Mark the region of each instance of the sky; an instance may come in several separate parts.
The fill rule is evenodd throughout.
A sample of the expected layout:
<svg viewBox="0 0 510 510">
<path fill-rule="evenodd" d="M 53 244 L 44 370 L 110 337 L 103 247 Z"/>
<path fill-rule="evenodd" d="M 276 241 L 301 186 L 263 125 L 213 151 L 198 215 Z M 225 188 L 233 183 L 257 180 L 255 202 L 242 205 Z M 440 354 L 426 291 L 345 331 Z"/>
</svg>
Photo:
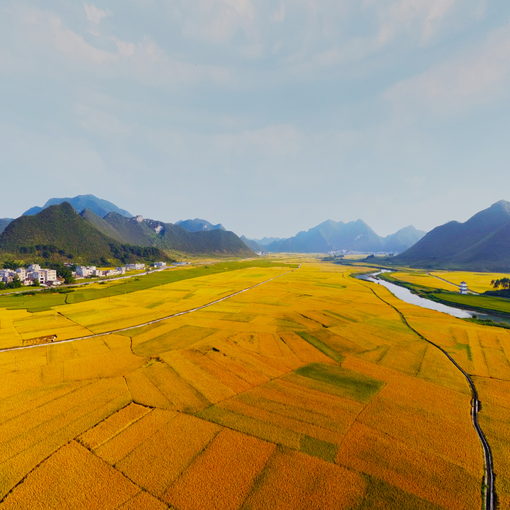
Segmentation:
<svg viewBox="0 0 510 510">
<path fill-rule="evenodd" d="M 361 218 L 383 236 L 411 223 L 424 231 L 453 219 L 462 221 L 500 199 L 510 199 L 510 2 L 503 0 L 101 0 L 88 2 L 61 0 L 1 0 L 0 7 L 0 170 L 2 189 L 0 217 L 16 217 L 33 205 L 42 205 L 48 198 L 92 193 L 134 213 L 164 221 L 201 217 L 250 237 L 289 236 L 329 219 L 347 221 Z"/>
</svg>

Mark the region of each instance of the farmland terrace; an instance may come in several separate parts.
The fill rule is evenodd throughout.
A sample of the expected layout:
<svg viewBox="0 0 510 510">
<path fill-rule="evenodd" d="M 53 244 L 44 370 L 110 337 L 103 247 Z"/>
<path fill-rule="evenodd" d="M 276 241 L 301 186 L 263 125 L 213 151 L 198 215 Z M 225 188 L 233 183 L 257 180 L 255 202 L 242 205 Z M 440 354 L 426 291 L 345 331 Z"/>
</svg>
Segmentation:
<svg viewBox="0 0 510 510">
<path fill-rule="evenodd" d="M 293 258 L 257 265 L 255 261 L 202 272 L 167 281 L 160 275 L 143 277 L 126 292 L 114 292 L 115 285 L 80 290 L 87 298 L 49 300 L 47 296 L 5 297 L 0 304 L 0 417 L 0 496 L 3 508 L 199 509 L 394 508 L 481 508 L 482 502 L 483 456 L 470 416 L 470 389 L 462 375 L 439 350 L 419 336 L 430 339 L 452 356 L 474 380 L 483 406 L 479 417 L 493 451 L 497 491 L 501 508 L 510 507 L 510 402 L 510 331 L 474 324 L 398 301 L 386 290 L 348 277 L 353 268 Z M 18 350 L 24 340 L 56 334 L 57 341 Z M 143 278 L 160 278 L 145 287 Z"/>
</svg>

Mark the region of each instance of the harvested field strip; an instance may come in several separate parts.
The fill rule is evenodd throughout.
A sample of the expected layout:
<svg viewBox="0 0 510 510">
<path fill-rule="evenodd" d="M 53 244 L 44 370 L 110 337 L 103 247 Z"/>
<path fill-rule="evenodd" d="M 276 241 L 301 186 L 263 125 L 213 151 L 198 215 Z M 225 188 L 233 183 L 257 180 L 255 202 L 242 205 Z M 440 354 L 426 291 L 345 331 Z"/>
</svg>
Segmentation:
<svg viewBox="0 0 510 510">
<path fill-rule="evenodd" d="M 169 503 L 182 510 L 237 510 L 248 495 L 257 476 L 262 470 L 275 449 L 275 445 L 229 430 L 223 430 L 208 447 L 171 487 L 166 491 L 165 498 Z"/>
<path fill-rule="evenodd" d="M 182 351 L 182 355 L 202 369 L 205 372 L 210 374 L 215 379 L 230 389 L 235 393 L 242 392 L 253 386 L 248 383 L 237 374 L 231 371 L 222 358 L 224 358 L 223 354 L 213 351 L 209 351 L 206 353 L 194 350 L 189 350 L 185 351 Z"/>
<path fill-rule="evenodd" d="M 74 382 L 56 386 L 42 387 L 36 390 L 26 390 L 20 393 L 17 393 L 6 399 L 0 400 L 0 414 L 2 417 L 2 422 L 0 425 L 0 432 L 9 421 L 23 416 L 23 415 L 32 413 L 38 409 L 43 407 L 91 383 L 89 382 Z"/>
<path fill-rule="evenodd" d="M 233 412 L 218 406 L 214 406 L 206 409 L 196 415 L 204 419 L 244 433 L 253 436 L 275 443 L 285 445 L 299 451 L 301 438 L 300 434 L 288 429 L 284 429 L 278 426 L 256 419 Z"/>
<path fill-rule="evenodd" d="M 211 403 L 192 386 L 184 380 L 168 364 L 157 361 L 140 370 L 147 376 L 147 377 L 169 401 L 175 410 L 185 411 L 192 413 L 207 406 Z"/>
<path fill-rule="evenodd" d="M 129 402 L 129 397 L 125 391 L 125 387 L 121 380 L 102 381 L 89 386 L 96 386 L 96 395 L 92 394 L 78 405 L 71 406 L 72 412 L 67 408 L 61 416 L 57 416 L 47 423 L 32 430 L 30 436 L 26 433 L 1 446 L 3 459 L 0 463 L 0 472 L 4 474 L 0 479 L 0 498 L 4 495 L 36 465 L 70 440 L 96 424 Z M 88 402 L 85 406 L 82 402 Z"/>
<path fill-rule="evenodd" d="M 324 354 L 318 349 L 305 340 L 300 336 L 292 332 L 288 333 L 283 333 L 280 335 L 283 342 L 285 342 L 288 347 L 301 362 L 330 362 L 330 357 Z"/>
<path fill-rule="evenodd" d="M 237 397 L 238 400 L 251 406 L 268 412 L 277 416 L 281 416 L 301 422 L 316 425 L 320 427 L 341 433 L 345 432 L 354 417 L 358 412 L 354 410 L 348 410 L 347 406 L 340 411 L 325 408 L 320 409 L 310 406 L 306 407 L 297 403 L 293 405 L 285 402 L 280 402 L 275 399 L 264 398 L 255 394 L 242 394 Z"/>
<path fill-rule="evenodd" d="M 29 508 L 33 510 L 45 510 L 49 508 L 64 508 L 113 509 L 125 503 L 139 493 L 140 489 L 103 461 L 92 454 L 74 441 L 60 449 L 29 474 L 25 480 L 3 501 L 2 508 L 13 509 Z"/>
<path fill-rule="evenodd" d="M 97 447 L 94 452 L 110 464 L 115 465 L 127 456 L 152 436 L 158 432 L 167 423 L 176 417 L 177 413 L 173 411 L 165 411 L 156 409 L 148 413 L 105 443 Z"/>
<path fill-rule="evenodd" d="M 188 415 L 179 414 L 165 423 L 152 435 L 147 438 L 122 459 L 116 463 L 116 467 L 139 485 L 158 497 L 162 497 L 166 490 L 210 443 L 220 431 L 220 427 L 214 424 Z"/>
<path fill-rule="evenodd" d="M 304 331 L 299 331 L 301 332 L 296 332 L 299 336 L 319 350 L 332 359 L 337 362 L 342 362 L 343 356 L 339 353 L 334 350 L 322 341 L 315 336 L 309 333 Z"/>
<path fill-rule="evenodd" d="M 246 404 L 239 399 L 233 399 L 224 402 L 220 405 L 222 409 L 257 420 L 262 422 L 271 424 L 284 430 L 290 430 L 301 435 L 307 435 L 333 443 L 339 439 L 339 434 L 335 431 L 300 419 L 294 418 L 280 412 L 268 411 L 263 408 Z M 280 411 L 285 411 L 281 408 Z"/>
<path fill-rule="evenodd" d="M 132 398 L 133 402 L 146 406 L 164 409 L 169 409 L 173 407 L 173 405 L 170 401 L 151 381 L 147 376 L 145 369 L 138 369 L 125 376 L 126 383 Z"/>
<path fill-rule="evenodd" d="M 169 352 L 161 355 L 161 358 L 184 380 L 209 402 L 214 403 L 232 396 L 236 393 L 208 373 L 203 370 L 197 365 L 182 356 L 180 352 Z"/>
<path fill-rule="evenodd" d="M 279 448 L 277 452 L 272 456 L 243 506 L 243 510 L 258 510 L 269 509 L 288 510 L 333 509 L 337 510 L 357 508 L 362 501 L 365 488 L 365 482 L 362 476 L 352 471 L 304 454 Z"/>
<path fill-rule="evenodd" d="M 151 410 L 151 409 L 132 403 L 127 406 L 106 419 L 96 426 L 88 431 L 80 437 L 80 442 L 84 444 L 88 449 L 96 449 L 120 433 L 126 428 L 130 427 L 134 423 L 139 420 Z"/>
<path fill-rule="evenodd" d="M 141 491 L 135 495 L 135 496 L 125 503 L 118 507 L 118 510 L 167 510 L 168 506 L 164 503 L 144 491 Z"/>
<path fill-rule="evenodd" d="M 133 344 L 133 350 L 137 355 L 144 356 L 148 356 L 172 350 L 186 348 L 203 339 L 217 331 L 216 329 L 199 327 L 199 326 L 184 325 L 177 328 L 147 339 L 140 341 L 139 337 L 135 336 Z M 147 338 L 147 333 L 142 337 Z"/>
<path fill-rule="evenodd" d="M 372 476 L 364 475 L 367 482 L 367 487 L 361 504 L 358 510 L 388 510 L 388 508 L 404 510 L 441 510 L 441 507 L 403 490 L 382 480 Z"/>
<path fill-rule="evenodd" d="M 401 442 L 396 443 L 394 439 L 361 424 L 354 423 L 349 432 L 348 440 L 344 441 L 337 457 L 338 463 L 360 472 L 372 475 L 398 487 L 403 490 L 444 508 L 478 508 L 480 499 L 478 480 L 461 468 L 444 460 L 440 457 L 432 453 L 414 449 Z M 429 489 L 434 486 L 433 492 Z"/>
<path fill-rule="evenodd" d="M 11 456 L 46 437 L 48 429 L 57 430 L 61 428 L 60 423 L 67 424 L 75 417 L 83 416 L 90 408 L 94 408 L 97 404 L 111 397 L 116 398 L 116 392 L 104 384 L 93 383 L 80 387 L 58 399 L 52 401 L 36 412 L 29 412 L 27 416 L 18 417 L 0 426 L 0 436 L 2 440 L 0 447 L 0 462 L 7 460 Z M 83 402 L 88 402 L 84 407 Z"/>
</svg>

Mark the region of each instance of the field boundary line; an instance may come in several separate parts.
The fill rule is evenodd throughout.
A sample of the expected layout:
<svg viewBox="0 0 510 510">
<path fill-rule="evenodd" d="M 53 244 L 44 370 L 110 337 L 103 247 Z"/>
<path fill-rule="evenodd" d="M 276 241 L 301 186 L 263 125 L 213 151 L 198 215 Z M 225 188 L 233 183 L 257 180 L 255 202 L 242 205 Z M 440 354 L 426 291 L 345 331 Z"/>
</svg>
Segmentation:
<svg viewBox="0 0 510 510">
<path fill-rule="evenodd" d="M 130 326 L 84 336 L 72 338 L 55 342 L 30 345 L 9 347 L 0 349 L 0 353 L 16 351 L 51 346 L 56 345 L 105 336 L 132 330 L 154 324 L 177 317 L 199 311 L 256 288 L 279 278 L 293 272 L 300 267 L 290 270 L 237 291 L 202 305 L 189 309 L 138 324 Z"/>
<path fill-rule="evenodd" d="M 482 486 L 482 510 L 496 510 L 496 495 L 494 481 L 495 476 L 494 473 L 492 451 L 478 420 L 478 415 L 481 409 L 481 403 L 478 397 L 478 392 L 472 378 L 452 356 L 441 346 L 430 340 L 412 326 L 411 325 L 404 314 L 400 309 L 382 297 L 372 288 L 368 286 L 369 290 L 381 301 L 394 310 L 400 317 L 403 324 L 417 336 L 439 350 L 455 367 L 465 378 L 471 391 L 471 417 L 474 429 L 478 436 L 484 455 L 484 482 Z"/>
</svg>

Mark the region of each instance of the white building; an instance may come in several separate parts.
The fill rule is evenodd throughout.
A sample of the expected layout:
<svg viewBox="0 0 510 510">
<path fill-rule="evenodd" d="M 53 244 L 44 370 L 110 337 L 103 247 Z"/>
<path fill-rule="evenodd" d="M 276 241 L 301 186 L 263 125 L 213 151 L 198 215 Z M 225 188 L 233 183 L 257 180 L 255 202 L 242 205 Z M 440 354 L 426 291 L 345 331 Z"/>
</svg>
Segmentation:
<svg viewBox="0 0 510 510">
<path fill-rule="evenodd" d="M 154 267 L 159 268 L 166 267 L 166 262 L 155 262 L 154 265 Z"/>
<path fill-rule="evenodd" d="M 468 286 L 466 282 L 462 281 L 459 287 L 459 290 L 460 294 L 468 294 L 469 292 Z"/>
<path fill-rule="evenodd" d="M 13 275 L 14 274 L 15 274 L 12 270 L 6 269 L 1 269 L 0 272 L 0 282 L 3 282 L 7 283 L 11 281 L 12 281 Z"/>
<path fill-rule="evenodd" d="M 38 282 L 42 285 L 51 284 L 57 281 L 57 277 L 56 270 L 48 269 L 41 269 L 38 271 L 34 271 L 29 273 L 29 278 L 34 281 Z"/>
<path fill-rule="evenodd" d="M 136 263 L 132 264 L 128 264 L 125 266 L 127 270 L 144 270 L 145 268 L 145 264 L 141 263 Z"/>
<path fill-rule="evenodd" d="M 28 272 L 30 272 L 39 271 L 41 268 L 42 267 L 38 264 L 33 264 L 28 266 Z"/>
<path fill-rule="evenodd" d="M 95 276 L 96 266 L 77 266 L 76 269 L 76 273 L 77 277 L 86 278 L 86 277 Z"/>
<path fill-rule="evenodd" d="M 16 273 L 21 281 L 27 280 L 26 279 L 27 275 L 27 271 L 25 268 L 21 268 L 21 267 L 16 269 Z"/>
</svg>

